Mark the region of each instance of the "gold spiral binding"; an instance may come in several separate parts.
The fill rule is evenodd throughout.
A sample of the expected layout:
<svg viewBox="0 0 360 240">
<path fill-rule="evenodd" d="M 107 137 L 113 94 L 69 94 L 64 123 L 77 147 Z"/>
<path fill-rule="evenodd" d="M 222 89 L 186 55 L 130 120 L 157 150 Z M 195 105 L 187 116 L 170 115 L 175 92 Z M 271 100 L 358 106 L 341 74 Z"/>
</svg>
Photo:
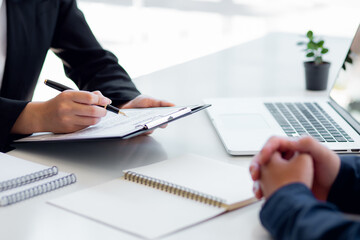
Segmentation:
<svg viewBox="0 0 360 240">
<path fill-rule="evenodd" d="M 131 171 L 127 171 L 124 175 L 125 180 L 144 185 L 163 191 L 182 197 L 193 200 L 220 208 L 225 206 L 224 202 L 222 199 L 206 194 L 184 187 L 154 178 L 153 178 L 140 174 Z"/>
</svg>

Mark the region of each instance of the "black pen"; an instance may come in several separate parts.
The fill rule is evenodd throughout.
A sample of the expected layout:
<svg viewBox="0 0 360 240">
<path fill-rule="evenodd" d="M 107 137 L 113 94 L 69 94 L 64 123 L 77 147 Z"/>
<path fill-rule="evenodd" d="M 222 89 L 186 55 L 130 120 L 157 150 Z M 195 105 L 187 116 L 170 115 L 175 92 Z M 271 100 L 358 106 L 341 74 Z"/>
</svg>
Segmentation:
<svg viewBox="0 0 360 240">
<path fill-rule="evenodd" d="M 53 81 L 48 79 L 45 79 L 44 84 L 55 89 L 62 92 L 62 91 L 69 90 L 73 90 L 73 89 L 64 85 Z M 125 116 L 126 116 L 126 114 L 116 107 L 111 105 L 107 105 L 103 107 L 109 111 L 113 112 L 117 114 L 121 114 Z"/>
</svg>

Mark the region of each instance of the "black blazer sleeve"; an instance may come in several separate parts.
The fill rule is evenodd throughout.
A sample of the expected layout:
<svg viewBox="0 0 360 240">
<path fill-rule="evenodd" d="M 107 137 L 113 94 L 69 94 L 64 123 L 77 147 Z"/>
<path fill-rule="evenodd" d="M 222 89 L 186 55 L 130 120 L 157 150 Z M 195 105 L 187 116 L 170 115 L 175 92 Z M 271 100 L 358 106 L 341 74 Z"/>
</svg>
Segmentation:
<svg viewBox="0 0 360 240">
<path fill-rule="evenodd" d="M 86 22 L 82 12 L 78 9 L 74 0 L 61 0 L 59 14 L 54 36 L 51 45 L 53 50 L 63 61 L 67 76 L 73 80 L 80 89 L 89 91 L 100 90 L 106 96 L 113 100 L 113 105 L 117 105 L 125 103 L 140 94 L 124 69 L 119 65 L 116 57 L 111 53 L 103 49 L 95 38 Z M 112 26 L 115 32 L 120 31 Z"/>
<path fill-rule="evenodd" d="M 20 114 L 32 97 L 47 51 L 51 49 L 62 59 L 67 76 L 73 80 L 80 89 L 90 91 L 99 90 L 106 96 L 113 100 L 114 105 L 124 104 L 140 94 L 124 69 L 119 65 L 116 57 L 111 53 L 103 49 L 93 35 L 82 13 L 78 8 L 75 0 L 7 0 L 7 17 L 8 21 L 7 44 L 7 55 L 4 75 L 0 93 L 0 151 L 6 151 L 9 144 L 15 136 L 10 134 L 11 129 Z"/>
<path fill-rule="evenodd" d="M 329 240 L 333 239 L 340 240 L 360 239 L 360 222 L 348 219 L 338 208 L 342 209 L 358 211 L 359 199 L 359 184 L 360 172 L 358 168 L 358 157 L 343 157 L 340 172 L 332 188 L 328 199 L 333 202 L 322 202 L 317 200 L 309 189 L 305 185 L 298 183 L 291 184 L 283 187 L 277 191 L 267 200 L 260 213 L 261 222 L 275 239 L 297 240 L 308 239 L 306 240 L 324 239 Z"/>
<path fill-rule="evenodd" d="M 9 150 L 9 146 L 8 145 L 15 136 L 10 134 L 12 127 L 20 114 L 27 104 L 28 103 L 27 101 L 13 100 L 1 97 L 0 98 L 0 113 L 1 111 L 0 124 L 1 128 L 0 129 L 0 152 L 5 152 Z"/>
</svg>

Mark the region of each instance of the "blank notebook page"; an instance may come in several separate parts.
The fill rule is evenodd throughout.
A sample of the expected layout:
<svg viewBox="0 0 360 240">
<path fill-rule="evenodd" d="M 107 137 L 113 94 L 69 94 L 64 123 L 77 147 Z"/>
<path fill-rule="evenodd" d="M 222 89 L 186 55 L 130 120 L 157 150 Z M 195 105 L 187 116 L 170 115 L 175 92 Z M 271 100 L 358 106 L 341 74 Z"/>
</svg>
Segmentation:
<svg viewBox="0 0 360 240">
<path fill-rule="evenodd" d="M 156 238 L 167 234 L 210 218 L 224 212 L 224 209 L 211 206 L 188 199 L 179 197 L 162 191 L 138 184 L 126 181 L 114 180 L 105 184 L 50 201 L 51 204 L 81 215 L 91 219 L 136 235 L 147 238 Z"/>
<path fill-rule="evenodd" d="M 163 191 L 147 186 L 121 179 L 117 179 L 106 183 L 50 201 L 51 204 L 99 222 L 145 238 L 156 238 L 190 226 L 216 216 L 226 211 L 226 209 L 213 206 L 192 200 Z M 164 180 L 199 191 L 213 194 L 230 201 L 250 198 L 254 195 L 247 195 L 248 187 L 251 191 L 251 185 L 243 175 L 249 172 L 243 168 L 212 160 L 193 155 L 186 155 L 179 158 L 166 161 L 131 170 L 140 173 L 156 178 Z M 246 194 L 241 193 L 242 189 L 246 189 Z"/>
</svg>

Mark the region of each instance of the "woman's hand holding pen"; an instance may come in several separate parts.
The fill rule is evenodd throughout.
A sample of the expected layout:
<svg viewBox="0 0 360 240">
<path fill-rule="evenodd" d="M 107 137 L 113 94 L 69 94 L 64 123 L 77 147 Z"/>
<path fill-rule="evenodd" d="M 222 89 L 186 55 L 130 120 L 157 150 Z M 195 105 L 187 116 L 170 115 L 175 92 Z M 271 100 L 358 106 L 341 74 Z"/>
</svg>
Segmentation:
<svg viewBox="0 0 360 240">
<path fill-rule="evenodd" d="M 126 115 L 115 107 L 110 105 L 111 100 L 103 96 L 100 91 L 89 92 L 85 91 L 77 91 L 59 83 L 46 79 L 44 83 L 49 86 L 62 92 L 59 95 L 52 99 L 45 102 L 29 102 L 17 119 L 11 131 L 14 134 L 29 134 L 37 132 L 69 133 L 77 131 L 97 123 L 105 116 L 108 110 L 120 114 Z M 122 108 L 138 108 L 161 107 L 167 107 L 174 106 L 174 104 L 142 95 L 140 95 L 122 106 Z M 104 106 L 104 109 L 98 106 Z"/>
<path fill-rule="evenodd" d="M 99 91 L 92 92 L 82 91 L 68 90 L 61 93 L 54 98 L 44 102 L 29 102 L 16 121 L 11 132 L 17 134 L 30 134 L 36 132 L 43 132 L 66 133 L 77 131 L 97 123 L 107 114 L 107 109 L 96 106 L 96 105 L 105 106 L 111 103 L 111 100 L 103 96 Z"/>
</svg>

